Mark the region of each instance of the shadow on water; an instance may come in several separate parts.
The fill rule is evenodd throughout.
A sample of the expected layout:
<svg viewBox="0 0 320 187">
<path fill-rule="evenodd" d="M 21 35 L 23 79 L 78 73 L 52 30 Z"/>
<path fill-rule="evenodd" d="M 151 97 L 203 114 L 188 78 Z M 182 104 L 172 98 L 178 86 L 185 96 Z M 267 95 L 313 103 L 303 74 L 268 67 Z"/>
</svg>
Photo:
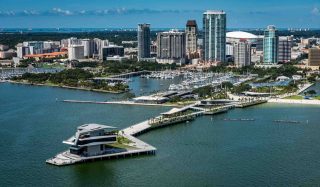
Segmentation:
<svg viewBox="0 0 320 187">
<path fill-rule="evenodd" d="M 104 161 L 87 162 L 89 163 L 79 164 L 70 167 L 72 175 L 73 175 L 74 181 L 73 181 L 75 186 L 86 186 L 94 184 L 96 185 L 111 184 L 115 183 L 116 179 L 115 171 L 114 167 L 115 167 L 112 163 L 112 161 L 108 161 L 102 160 Z"/>
</svg>

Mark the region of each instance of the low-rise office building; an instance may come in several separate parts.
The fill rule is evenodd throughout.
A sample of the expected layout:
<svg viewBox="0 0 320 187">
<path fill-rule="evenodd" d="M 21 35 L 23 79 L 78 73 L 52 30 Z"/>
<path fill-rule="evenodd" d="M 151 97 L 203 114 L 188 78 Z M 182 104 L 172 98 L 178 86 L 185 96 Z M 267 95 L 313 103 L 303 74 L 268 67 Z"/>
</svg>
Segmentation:
<svg viewBox="0 0 320 187">
<path fill-rule="evenodd" d="M 109 45 L 110 46 L 106 46 L 102 48 L 102 59 L 105 60 L 109 60 L 106 58 L 118 56 L 120 57 L 123 57 L 124 55 L 124 48 L 123 46 Z"/>
</svg>

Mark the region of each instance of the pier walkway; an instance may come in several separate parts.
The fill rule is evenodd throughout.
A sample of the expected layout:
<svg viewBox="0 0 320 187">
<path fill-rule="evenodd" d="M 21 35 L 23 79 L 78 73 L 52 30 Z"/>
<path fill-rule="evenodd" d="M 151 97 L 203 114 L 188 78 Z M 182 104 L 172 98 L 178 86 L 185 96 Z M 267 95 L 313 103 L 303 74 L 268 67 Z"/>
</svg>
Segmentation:
<svg viewBox="0 0 320 187">
<path fill-rule="evenodd" d="M 142 133 L 143 132 L 147 131 L 150 127 L 151 129 L 151 125 L 149 125 L 149 120 L 147 120 L 142 122 L 141 122 L 133 125 L 122 130 L 121 129 L 122 134 L 130 135 L 131 136 L 135 136 Z"/>
<path fill-rule="evenodd" d="M 160 106 L 173 107 L 178 105 L 172 104 L 161 104 L 145 103 L 138 103 L 131 101 L 91 101 L 75 100 L 62 100 L 62 102 L 75 103 L 80 103 L 97 104 L 110 104 L 127 105 L 131 105 L 148 106 Z"/>
<path fill-rule="evenodd" d="M 179 123 L 186 122 L 193 120 L 198 116 L 205 115 L 214 115 L 219 113 L 226 112 L 230 109 L 235 107 L 235 104 L 231 104 L 214 108 L 207 109 L 199 107 L 199 102 L 195 103 L 181 108 L 175 108 L 154 118 L 146 120 L 123 129 L 119 131 L 118 135 L 123 137 L 129 140 L 129 143 L 124 144 L 127 148 L 119 152 L 113 152 L 102 155 L 92 156 L 88 157 L 71 154 L 69 150 L 63 152 L 50 159 L 46 160 L 46 164 L 47 163 L 59 166 L 69 165 L 78 163 L 91 161 L 96 160 L 110 159 L 115 158 L 123 158 L 132 156 L 136 155 L 147 154 L 155 154 L 156 148 L 136 138 L 139 135 L 153 129 L 167 126 Z M 64 100 L 64 102 L 92 103 L 104 104 L 108 102 L 105 102 L 77 101 L 69 100 Z M 245 105 L 244 107 L 262 103 L 263 102 L 257 102 L 240 103 Z M 189 110 L 193 110 L 192 112 Z"/>
</svg>

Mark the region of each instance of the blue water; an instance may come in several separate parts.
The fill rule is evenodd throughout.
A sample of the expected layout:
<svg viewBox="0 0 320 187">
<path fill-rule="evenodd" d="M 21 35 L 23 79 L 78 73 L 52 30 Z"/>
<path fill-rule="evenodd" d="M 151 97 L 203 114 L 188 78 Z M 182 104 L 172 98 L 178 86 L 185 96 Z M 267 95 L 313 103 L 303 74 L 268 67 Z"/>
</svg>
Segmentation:
<svg viewBox="0 0 320 187">
<path fill-rule="evenodd" d="M 109 100 L 113 98 L 122 97 L 121 95 L 107 94 L 57 88 L 8 84 L 0 84 L 0 143 L 1 147 L 0 158 L 0 186 L 320 186 L 320 141 L 319 106 L 266 104 L 244 109 L 236 109 L 220 115 L 199 117 L 194 121 L 152 131 L 139 137 L 139 138 L 158 148 L 157 154 L 153 156 L 146 156 L 107 161 L 101 161 L 64 167 L 58 167 L 45 164 L 45 160 L 68 148 L 62 141 L 74 134 L 76 127 L 85 123 L 94 122 L 123 128 L 151 117 L 170 109 L 163 107 L 154 107 L 65 103 L 55 100 L 57 99 Z M 138 79 L 130 84 L 138 86 L 133 90 L 139 90 L 143 87 L 147 90 L 153 90 L 155 86 L 144 85 L 144 80 Z M 301 121 L 299 124 L 280 124 L 272 121 L 280 119 Z M 254 118 L 256 121 L 225 121 L 226 118 Z"/>
</svg>

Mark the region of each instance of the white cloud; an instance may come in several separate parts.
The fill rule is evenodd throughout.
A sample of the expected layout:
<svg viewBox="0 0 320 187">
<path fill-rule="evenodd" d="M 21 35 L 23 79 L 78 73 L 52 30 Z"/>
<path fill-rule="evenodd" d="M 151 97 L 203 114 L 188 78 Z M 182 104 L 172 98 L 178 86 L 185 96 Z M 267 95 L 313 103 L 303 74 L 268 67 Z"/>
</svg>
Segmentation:
<svg viewBox="0 0 320 187">
<path fill-rule="evenodd" d="M 72 14 L 74 13 L 69 10 L 64 10 L 60 8 L 53 8 L 52 11 L 52 13 L 56 14 L 69 16 L 70 15 L 74 15 Z"/>
<path fill-rule="evenodd" d="M 197 12 L 203 12 L 200 10 L 183 10 L 167 9 L 163 10 L 151 9 L 132 9 L 122 8 L 108 9 L 86 10 L 68 10 L 60 8 L 53 8 L 50 10 L 37 11 L 33 10 L 13 11 L 1 11 L 0 9 L 0 16 L 78 16 L 76 15 L 83 16 L 88 16 L 95 15 L 99 16 L 112 15 L 122 15 L 143 14 L 152 14 L 171 13 L 179 13 L 183 12 L 185 13 L 190 12 L 188 13 Z"/>
</svg>

